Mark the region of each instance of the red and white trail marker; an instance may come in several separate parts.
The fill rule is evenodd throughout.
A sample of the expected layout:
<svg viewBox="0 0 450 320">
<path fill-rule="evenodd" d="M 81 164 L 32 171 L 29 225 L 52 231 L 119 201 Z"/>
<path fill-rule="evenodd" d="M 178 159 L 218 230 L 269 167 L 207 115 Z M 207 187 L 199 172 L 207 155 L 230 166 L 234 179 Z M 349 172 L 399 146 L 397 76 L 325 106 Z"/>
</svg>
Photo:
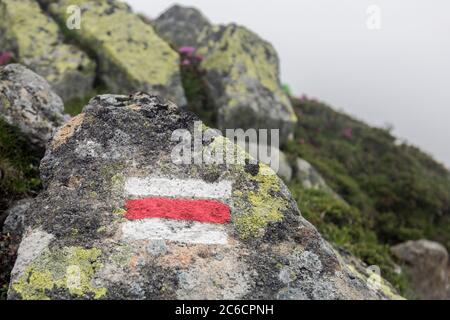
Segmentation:
<svg viewBox="0 0 450 320">
<path fill-rule="evenodd" d="M 178 242 L 200 244 L 226 244 L 228 237 L 224 225 L 230 221 L 230 207 L 222 201 L 231 198 L 232 184 L 228 180 L 215 183 L 208 183 L 202 180 L 192 179 L 144 178 L 128 178 L 125 184 L 125 192 L 127 197 L 125 218 L 129 220 L 122 227 L 123 238 L 128 241 L 137 240 L 150 240 L 161 239 Z"/>
</svg>

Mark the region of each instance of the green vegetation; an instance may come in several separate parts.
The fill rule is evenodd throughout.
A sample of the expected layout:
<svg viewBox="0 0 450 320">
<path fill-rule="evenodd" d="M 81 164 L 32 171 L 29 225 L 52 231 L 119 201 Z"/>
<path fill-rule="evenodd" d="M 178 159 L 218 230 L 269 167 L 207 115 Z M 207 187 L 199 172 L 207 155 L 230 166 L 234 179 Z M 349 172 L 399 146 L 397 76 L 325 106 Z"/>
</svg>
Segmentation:
<svg viewBox="0 0 450 320">
<path fill-rule="evenodd" d="M 198 115 L 205 124 L 211 127 L 216 127 L 216 123 L 217 115 L 211 100 L 208 95 L 204 78 L 204 73 L 199 66 L 199 62 L 195 61 L 191 61 L 189 64 L 183 65 L 180 67 L 183 88 L 188 102 L 188 110 Z"/>
<path fill-rule="evenodd" d="M 302 187 L 300 183 L 293 182 L 289 187 L 298 204 L 302 215 L 310 222 L 315 225 L 323 236 L 332 243 L 348 251 L 365 262 L 369 265 L 378 265 L 381 269 L 382 275 L 386 279 L 403 293 L 407 291 L 408 287 L 405 278 L 399 275 L 395 271 L 395 265 L 390 255 L 389 246 L 385 244 L 380 243 L 376 234 L 372 229 L 371 223 L 366 219 L 358 208 L 349 205 L 326 192 L 320 190 L 306 189 Z"/>
<path fill-rule="evenodd" d="M 29 196 L 33 196 L 40 188 L 39 172 L 38 170 L 40 158 L 43 154 L 43 150 L 37 150 L 33 148 L 27 138 L 22 135 L 18 129 L 9 125 L 0 116 L 0 231 L 2 227 L 6 209 L 15 201 Z M 8 286 L 9 276 L 15 257 L 17 249 L 16 245 L 17 239 L 14 241 L 10 235 L 4 235 L 0 234 L 0 300 L 5 299 Z"/>
<path fill-rule="evenodd" d="M 34 194 L 39 190 L 40 186 L 39 173 L 38 169 L 40 160 L 43 155 L 43 150 L 36 150 L 24 135 L 20 133 L 19 129 L 13 127 L 8 124 L 0 117 L 0 217 L 2 217 L 3 213 L 12 202 Z"/>
<path fill-rule="evenodd" d="M 300 121 L 295 134 L 295 140 L 289 143 L 286 150 L 289 155 L 302 157 L 313 165 L 325 178 L 327 183 L 351 205 L 347 206 L 317 191 L 305 191 L 295 184 L 291 185 L 291 190 L 297 199 L 302 212 L 330 241 L 347 249 L 369 264 L 377 264 L 385 271 L 384 276 L 402 289 L 404 287 L 392 272 L 392 264 L 387 245 L 413 239 L 425 238 L 440 242 L 450 249 L 450 175 L 446 168 L 418 149 L 403 143 L 399 144 L 387 129 L 374 128 L 332 109 L 324 104 L 314 100 L 302 99 L 293 99 L 293 104 Z"/>
</svg>

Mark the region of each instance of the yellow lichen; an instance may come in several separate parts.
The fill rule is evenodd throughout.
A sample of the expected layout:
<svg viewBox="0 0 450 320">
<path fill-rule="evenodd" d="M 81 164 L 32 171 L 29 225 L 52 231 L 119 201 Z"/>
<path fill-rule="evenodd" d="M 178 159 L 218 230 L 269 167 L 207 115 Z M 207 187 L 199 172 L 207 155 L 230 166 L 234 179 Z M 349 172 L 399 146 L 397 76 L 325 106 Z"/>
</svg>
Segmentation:
<svg viewBox="0 0 450 320">
<path fill-rule="evenodd" d="M 93 296 L 94 299 L 99 299 L 106 295 L 107 291 L 106 288 L 100 288 L 93 285 L 92 280 L 96 272 L 100 269 L 102 265 L 97 259 L 101 256 L 101 252 L 98 248 L 87 249 L 76 247 L 68 247 L 61 249 L 57 249 L 53 251 L 47 250 L 31 264 L 19 278 L 19 279 L 12 284 L 12 288 L 24 299 L 49 299 L 49 294 L 52 290 L 59 289 L 65 289 L 72 295 L 87 298 Z"/>
<path fill-rule="evenodd" d="M 64 0 L 51 6 L 50 11 L 62 22 L 66 20 L 66 8 L 70 5 L 78 5 L 83 9 L 81 30 L 65 30 L 85 46 L 96 53 L 99 59 L 100 67 L 104 74 L 115 70 L 127 77 L 129 81 L 156 86 L 164 86 L 169 84 L 174 76 L 179 72 L 179 55 L 157 35 L 151 26 L 146 24 L 129 10 L 127 6 L 122 2 L 74 0 Z M 110 79 L 111 83 L 106 84 L 114 89 L 122 90 L 119 84 Z"/>
<path fill-rule="evenodd" d="M 395 293 L 386 280 L 384 279 L 380 276 L 374 273 L 375 274 L 371 274 L 372 280 L 377 283 L 379 283 L 379 287 L 375 290 L 381 293 L 386 297 L 389 299 L 394 300 L 405 300 L 405 298 Z M 357 277 L 362 281 L 367 283 L 369 278 L 358 271 L 353 265 L 344 263 L 346 264 L 345 265 L 351 273 Z M 339 254 L 335 252 L 340 258 L 342 262 L 343 261 Z"/>
<path fill-rule="evenodd" d="M 49 271 L 36 271 L 31 267 L 25 271 L 24 275 L 20 278 L 18 282 L 14 283 L 12 286 L 15 291 L 21 295 L 22 299 L 29 300 L 49 300 L 49 298 L 46 294 L 46 290 L 50 290 L 54 288 L 54 283 L 52 275 Z"/>
<path fill-rule="evenodd" d="M 283 219 L 283 212 L 287 207 L 287 201 L 282 196 L 277 194 L 280 190 L 280 182 L 277 177 L 278 176 L 269 173 L 270 168 L 263 164 L 259 164 L 259 172 L 255 177 L 248 175 L 249 179 L 255 181 L 257 186 L 257 190 L 246 193 L 246 198 L 250 205 L 250 209 L 242 214 L 235 216 L 234 221 L 241 238 L 246 239 L 250 237 L 255 237 L 263 235 L 265 228 L 269 223 L 278 222 Z M 242 197 L 242 194 L 234 193 L 235 196 Z"/>
<path fill-rule="evenodd" d="M 5 44 L 10 47 L 3 48 L 13 51 L 20 62 L 28 66 L 43 76 L 51 83 L 63 83 L 65 75 L 69 72 L 74 72 L 79 73 L 82 68 L 82 73 L 94 75 L 95 69 L 95 63 L 89 59 L 87 55 L 73 46 L 65 44 L 61 41 L 62 35 L 56 22 L 43 13 L 37 1 L 27 0 L 2 0 L 0 4 L 0 12 L 2 15 L 0 22 L 0 28 L 7 31 L 1 36 L 6 40 Z"/>
<path fill-rule="evenodd" d="M 277 54 L 271 45 L 261 39 L 255 34 L 243 27 L 231 25 L 226 27 L 223 31 L 216 30 L 215 32 L 223 32 L 219 40 L 214 42 L 210 41 L 207 45 L 198 49 L 198 53 L 206 57 L 202 63 L 202 67 L 207 70 L 212 70 L 229 75 L 231 81 L 226 82 L 224 89 L 227 95 L 231 97 L 227 104 L 228 107 L 227 112 L 240 104 L 240 99 L 245 99 L 248 90 L 245 84 L 242 80 L 243 77 L 257 80 L 264 87 L 273 93 L 285 107 L 289 109 L 291 122 L 296 122 L 297 118 L 291 107 L 289 99 L 282 89 L 278 75 Z M 205 32 L 201 37 L 208 36 Z M 272 61 L 267 60 L 271 57 Z"/>
<path fill-rule="evenodd" d="M 116 215 L 123 216 L 125 215 L 127 211 L 125 209 L 121 208 L 116 208 L 115 210 L 114 208 L 113 214 Z"/>
</svg>

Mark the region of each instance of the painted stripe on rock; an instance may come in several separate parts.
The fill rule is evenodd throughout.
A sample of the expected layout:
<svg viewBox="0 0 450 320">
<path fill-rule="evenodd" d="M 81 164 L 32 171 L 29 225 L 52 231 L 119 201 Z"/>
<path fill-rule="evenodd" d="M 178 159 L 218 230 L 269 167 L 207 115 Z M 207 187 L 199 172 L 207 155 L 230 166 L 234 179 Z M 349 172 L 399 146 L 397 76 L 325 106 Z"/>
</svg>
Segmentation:
<svg viewBox="0 0 450 320">
<path fill-rule="evenodd" d="M 215 200 L 174 199 L 170 198 L 146 198 L 144 199 L 128 200 L 125 206 L 127 211 L 125 217 L 130 220 L 136 220 L 148 218 L 162 218 L 178 220 L 186 220 L 199 222 L 224 224 L 230 221 L 230 210 L 227 205 Z"/>
<path fill-rule="evenodd" d="M 122 226 L 122 239 L 126 241 L 145 240 L 162 240 L 192 244 L 225 245 L 228 241 L 228 237 L 224 226 L 219 224 L 214 224 L 195 222 L 154 218 L 155 219 L 133 220 L 125 222 Z"/>
<path fill-rule="evenodd" d="M 199 179 L 179 179 L 157 178 L 147 178 L 131 177 L 126 180 L 125 185 L 125 192 L 128 196 L 139 197 L 167 197 L 190 198 L 223 199 L 227 199 L 231 197 L 232 189 L 232 185 L 231 181 L 222 181 L 214 183 L 209 183 Z"/>
</svg>

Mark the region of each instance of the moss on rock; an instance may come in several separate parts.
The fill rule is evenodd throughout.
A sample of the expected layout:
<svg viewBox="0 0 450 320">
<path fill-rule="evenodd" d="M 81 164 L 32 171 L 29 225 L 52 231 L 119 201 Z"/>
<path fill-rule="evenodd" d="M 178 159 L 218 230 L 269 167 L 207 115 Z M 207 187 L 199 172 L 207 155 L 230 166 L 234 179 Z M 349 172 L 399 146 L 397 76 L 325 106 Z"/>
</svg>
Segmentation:
<svg viewBox="0 0 450 320">
<path fill-rule="evenodd" d="M 185 104 L 185 100 L 179 70 L 179 56 L 168 44 L 158 37 L 151 26 L 146 24 L 124 3 L 117 1 L 62 0 L 50 5 L 49 10 L 59 21 L 64 22 L 66 18 L 66 8 L 70 5 L 78 5 L 82 10 L 82 30 L 64 30 L 67 35 L 73 38 L 96 57 L 99 64 L 99 75 L 104 84 L 114 92 L 128 94 L 135 91 L 153 91 L 168 97 L 181 104 Z"/>
<path fill-rule="evenodd" d="M 83 52 L 73 45 L 64 44 L 57 23 L 44 13 L 36 1 L 28 0 L 5 0 L 0 3 L 0 45 L 3 49 L 13 52 L 16 60 L 25 65 L 48 80 L 56 92 L 65 99 L 83 96 L 91 89 L 95 75 L 95 63 Z"/>
</svg>

